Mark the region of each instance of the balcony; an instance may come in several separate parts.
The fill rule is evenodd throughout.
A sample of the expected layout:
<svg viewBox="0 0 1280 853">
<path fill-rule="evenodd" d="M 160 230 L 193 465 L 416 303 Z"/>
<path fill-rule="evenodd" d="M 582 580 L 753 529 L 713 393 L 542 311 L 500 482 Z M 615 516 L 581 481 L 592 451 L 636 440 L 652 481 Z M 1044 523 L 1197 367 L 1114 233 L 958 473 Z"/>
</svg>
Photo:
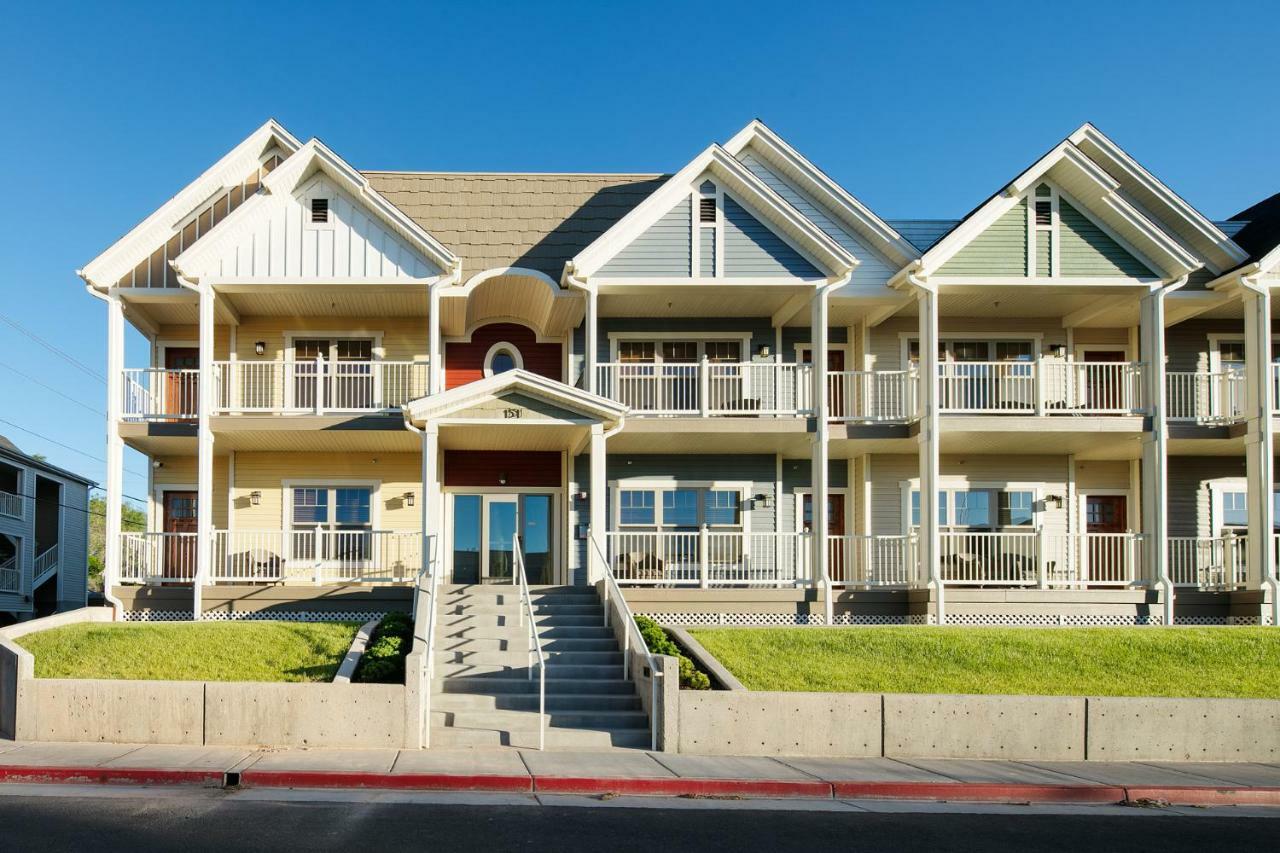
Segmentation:
<svg viewBox="0 0 1280 853">
<path fill-rule="evenodd" d="M 1244 372 L 1230 370 L 1215 372 L 1166 372 L 1166 394 L 1167 418 L 1171 421 L 1213 425 L 1230 424 L 1243 419 L 1246 400 L 1246 388 Z"/>
<path fill-rule="evenodd" d="M 20 519 L 24 518 L 24 499 L 21 495 L 6 491 L 0 491 L 0 516 L 5 516 Z"/>
<path fill-rule="evenodd" d="M 1142 384 L 1143 365 L 1138 363 L 1072 362 L 1040 360 L 1036 361 L 976 362 L 944 362 L 939 365 L 939 408 L 942 413 L 964 414 L 1079 415 L 1139 415 L 1145 412 Z"/>
<path fill-rule="evenodd" d="M 738 531 L 703 530 L 690 532 L 646 531 L 610 531 L 606 536 L 610 565 L 619 584 L 670 587 L 687 586 L 792 586 L 805 583 L 809 537 L 802 533 L 754 533 Z"/>
<path fill-rule="evenodd" d="M 395 583 L 413 581 L 421 569 L 422 537 L 418 531 L 370 530 L 331 530 L 316 528 L 308 530 L 270 531 L 214 531 L 209 582 L 227 584 L 277 583 L 327 584 L 342 583 Z M 121 581 L 125 583 L 191 583 L 196 575 L 198 542 L 196 533 L 122 533 Z"/>
<path fill-rule="evenodd" d="M 1172 582 L 1176 587 L 1212 591 L 1243 588 L 1246 581 L 1246 565 L 1248 537 L 1230 535 L 1216 538 L 1200 537 L 1169 537 L 1168 542 L 1168 569 Z"/>
<path fill-rule="evenodd" d="M 994 587 L 1131 587 L 1139 584 L 1142 572 L 1143 535 L 1130 533 L 1048 534 L 1041 530 L 985 532 L 947 530 L 940 533 L 940 558 L 942 579 L 947 586 Z"/>
<path fill-rule="evenodd" d="M 21 593 L 21 572 L 18 566 L 16 554 L 0 561 L 0 593 Z"/>
<path fill-rule="evenodd" d="M 689 363 L 604 363 L 597 365 L 597 390 L 600 395 L 629 406 L 633 415 L 677 417 L 762 416 L 797 416 L 811 413 L 810 400 L 811 369 L 807 365 L 777 362 L 727 363 L 705 361 Z"/>
</svg>

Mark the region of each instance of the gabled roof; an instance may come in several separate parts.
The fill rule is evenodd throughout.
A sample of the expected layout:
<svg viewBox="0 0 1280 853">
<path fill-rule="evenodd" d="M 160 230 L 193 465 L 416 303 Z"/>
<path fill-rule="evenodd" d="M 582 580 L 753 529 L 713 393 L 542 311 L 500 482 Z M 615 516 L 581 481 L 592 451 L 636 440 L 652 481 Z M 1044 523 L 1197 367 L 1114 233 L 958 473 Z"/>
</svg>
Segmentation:
<svg viewBox="0 0 1280 853">
<path fill-rule="evenodd" d="M 683 198 L 687 198 L 694 182 L 708 172 L 715 177 L 742 202 L 749 204 L 773 227 L 794 241 L 807 252 L 834 278 L 848 273 L 859 261 L 756 176 L 722 146 L 713 143 L 566 265 L 565 272 L 585 279 L 599 271 L 604 264 L 672 209 Z"/>
<path fill-rule="evenodd" d="M 302 144 L 274 119 L 270 119 L 203 173 L 84 267 L 79 274 L 95 288 L 105 289 L 113 285 L 178 233 L 187 218 L 220 192 L 229 187 L 239 185 L 250 171 L 258 166 L 263 155 L 277 147 L 287 155 L 296 151 Z"/>
<path fill-rule="evenodd" d="M 371 186 L 460 257 L 467 278 L 490 270 L 516 267 L 536 270 L 559 282 L 566 260 L 578 254 L 664 183 L 669 175 L 633 173 L 600 174 L 394 172 L 365 171 Z"/>
<path fill-rule="evenodd" d="M 1234 242 L 1247 252 L 1249 261 L 1258 261 L 1280 246 L 1280 192 L 1261 201 L 1233 216 L 1231 220 L 1248 222 L 1234 235 Z"/>
<path fill-rule="evenodd" d="M 430 234 L 372 187 L 367 178 L 316 138 L 312 138 L 262 181 L 262 191 L 247 201 L 216 226 L 207 237 L 182 253 L 173 263 L 183 276 L 193 280 L 213 273 L 212 264 L 224 251 L 296 190 L 317 171 L 322 172 L 362 202 L 369 211 L 444 272 L 453 269 L 459 264 L 456 256 Z"/>
<path fill-rule="evenodd" d="M 89 486 L 96 485 L 96 481 L 38 459 L 31 455 L 24 452 L 5 436 L 0 435 L 0 456 L 7 457 L 18 463 L 29 467 L 36 468 L 61 477 L 79 482 Z"/>
<path fill-rule="evenodd" d="M 479 402 L 511 393 L 521 394 L 546 402 L 591 422 L 600 422 L 610 428 L 621 423 L 629 408 L 620 403 L 522 369 L 517 369 L 501 373 L 433 395 L 417 399 L 402 406 L 406 417 L 411 423 L 419 424 L 448 417 L 462 411 Z"/>
<path fill-rule="evenodd" d="M 1132 199 L 1125 184 L 1076 145 L 1073 139 L 1088 130 L 1084 136 L 1097 151 L 1104 137 L 1088 124 L 1068 138 L 1063 140 L 969 214 L 925 252 L 920 261 L 921 274 L 936 273 L 944 263 L 1011 208 L 1043 179 L 1052 180 L 1131 246 L 1140 259 L 1169 278 L 1182 277 L 1212 261 L 1186 245 L 1179 234 L 1170 232 L 1169 220 L 1183 220 L 1182 230 L 1188 230 L 1192 219 L 1203 222 L 1220 243 L 1219 256 L 1229 247 L 1239 251 L 1225 235 L 1142 169 L 1142 184 L 1148 197 L 1159 204 L 1159 224 L 1147 210 Z M 1138 178 L 1128 164 L 1140 169 L 1131 159 L 1120 160 L 1117 155 L 1109 158 L 1114 167 L 1128 169 L 1127 184 L 1138 185 Z M 1119 148 L 1107 141 L 1108 151 L 1119 152 Z"/>
<path fill-rule="evenodd" d="M 889 259 L 902 266 L 919 257 L 919 251 L 887 222 L 879 217 L 758 119 L 754 119 L 723 146 L 733 157 L 740 157 L 744 150 L 751 147 L 772 166 L 779 169 L 865 239 Z"/>
</svg>

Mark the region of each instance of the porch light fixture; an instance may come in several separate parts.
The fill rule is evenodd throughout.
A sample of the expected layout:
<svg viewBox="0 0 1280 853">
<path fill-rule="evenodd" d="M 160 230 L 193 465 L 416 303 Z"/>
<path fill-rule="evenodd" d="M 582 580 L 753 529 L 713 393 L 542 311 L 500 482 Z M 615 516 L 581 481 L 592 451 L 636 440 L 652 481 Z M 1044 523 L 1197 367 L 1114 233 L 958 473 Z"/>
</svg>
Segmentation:
<svg viewBox="0 0 1280 853">
<path fill-rule="evenodd" d="M 771 354 L 771 347 L 767 344 L 762 344 L 758 347 L 757 352 L 758 356 L 762 358 L 768 358 Z"/>
<path fill-rule="evenodd" d="M 255 341 L 254 348 L 256 355 L 261 356 L 265 354 L 265 341 Z"/>
<path fill-rule="evenodd" d="M 505 486 L 508 481 L 507 474 L 505 471 L 499 473 L 498 481 L 500 485 Z"/>
<path fill-rule="evenodd" d="M 413 492 L 407 492 L 402 495 L 403 502 L 407 506 L 412 508 L 415 504 L 415 496 Z"/>
<path fill-rule="evenodd" d="M 259 506 L 261 501 L 262 493 L 258 489 L 250 492 L 249 498 L 251 506 Z"/>
<path fill-rule="evenodd" d="M 1063 497 L 1059 495 L 1047 495 L 1044 500 L 1047 508 L 1061 509 L 1064 501 Z"/>
</svg>

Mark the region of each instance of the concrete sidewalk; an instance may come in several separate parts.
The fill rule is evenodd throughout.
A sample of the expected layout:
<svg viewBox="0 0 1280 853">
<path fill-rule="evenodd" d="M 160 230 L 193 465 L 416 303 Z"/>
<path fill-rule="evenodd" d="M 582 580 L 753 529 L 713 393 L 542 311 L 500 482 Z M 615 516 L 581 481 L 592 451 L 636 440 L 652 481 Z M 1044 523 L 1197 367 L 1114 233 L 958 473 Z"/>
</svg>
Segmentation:
<svg viewBox="0 0 1280 853">
<path fill-rule="evenodd" d="M 0 783 L 81 782 L 299 788 L 342 788 L 722 797 L 880 798 L 948 801 L 1105 803 L 1166 802 L 1185 805 L 1280 805 L 1280 763 L 1039 762 L 956 760 L 718 757 L 627 751 L 579 753 L 528 750 L 256 749 L 248 748 L 110 744 L 67 744 L 0 741 Z"/>
</svg>

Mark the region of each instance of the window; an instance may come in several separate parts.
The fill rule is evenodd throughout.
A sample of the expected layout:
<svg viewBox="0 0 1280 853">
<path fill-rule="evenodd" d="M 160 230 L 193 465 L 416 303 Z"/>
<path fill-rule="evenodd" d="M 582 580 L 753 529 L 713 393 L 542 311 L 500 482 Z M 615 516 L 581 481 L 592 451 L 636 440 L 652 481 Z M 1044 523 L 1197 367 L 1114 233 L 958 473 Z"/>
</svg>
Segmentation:
<svg viewBox="0 0 1280 853">
<path fill-rule="evenodd" d="M 523 362 L 519 350 L 512 344 L 505 342 L 500 342 L 493 345 L 486 355 L 484 365 L 484 375 L 487 377 L 523 368 Z"/>
<path fill-rule="evenodd" d="M 326 198 L 313 198 L 310 202 L 310 222 L 314 224 L 321 224 L 329 222 L 329 200 Z"/>
<path fill-rule="evenodd" d="M 369 559 L 371 551 L 372 510 L 372 489 L 368 487 L 322 486 L 296 487 L 292 489 L 292 553 L 295 558 L 348 561 Z"/>
<path fill-rule="evenodd" d="M 293 408 L 310 409 L 320 406 L 333 409 L 354 410 L 374 408 L 375 392 L 375 376 L 372 365 L 374 354 L 374 338 L 297 338 L 292 341 L 293 375 L 290 390 Z"/>
<path fill-rule="evenodd" d="M 743 523 L 744 496 L 740 490 L 684 487 L 649 489 L 618 488 L 617 509 L 618 525 L 625 527 L 663 528 L 679 532 L 695 531 L 703 525 L 724 528 L 741 528 Z"/>
<path fill-rule="evenodd" d="M 953 362 L 985 362 L 991 360 L 994 352 L 994 360 L 1002 362 L 1017 361 L 1033 361 L 1035 357 L 1035 341 L 1025 339 L 1015 340 L 961 339 L 940 339 L 939 344 L 939 360 Z M 919 341 L 913 339 L 908 342 L 908 360 L 913 363 L 919 363 Z"/>
<path fill-rule="evenodd" d="M 621 525 L 642 525 L 651 526 L 656 523 L 654 496 L 654 491 L 622 490 L 619 496 L 619 521 Z"/>
<path fill-rule="evenodd" d="M 1222 513 L 1221 526 L 1225 528 L 1247 528 L 1248 524 L 1247 509 L 1247 493 L 1242 491 L 1232 491 L 1222 493 Z"/>
<path fill-rule="evenodd" d="M 944 489 L 939 491 L 939 524 L 943 527 L 977 530 L 993 530 L 1014 527 L 1027 527 L 1035 525 L 1035 493 L 1029 490 L 962 489 Z M 912 490 L 910 497 L 910 525 L 918 528 L 920 516 L 920 495 L 918 490 Z"/>
<path fill-rule="evenodd" d="M 1034 522 L 1034 493 L 1030 491 L 998 492 L 999 508 L 999 523 L 1001 527 L 1018 526 L 1031 526 Z"/>
<path fill-rule="evenodd" d="M 1231 341 L 1223 340 L 1218 342 L 1220 369 L 1224 371 L 1236 371 L 1243 372 L 1245 368 L 1245 341 Z"/>
<path fill-rule="evenodd" d="M 743 359 L 744 339 L 733 339 L 705 340 L 683 339 L 649 340 L 617 340 L 617 361 L 624 363 L 648 363 L 695 364 L 705 356 L 712 363 L 740 363 Z"/>
<path fill-rule="evenodd" d="M 663 503 L 662 524 L 666 526 L 685 527 L 698 527 L 698 493 L 690 489 L 677 489 L 663 492 Z"/>
<path fill-rule="evenodd" d="M 736 526 L 740 524 L 740 496 L 737 491 L 710 491 L 706 493 L 704 515 L 706 523 L 710 526 Z"/>
</svg>

